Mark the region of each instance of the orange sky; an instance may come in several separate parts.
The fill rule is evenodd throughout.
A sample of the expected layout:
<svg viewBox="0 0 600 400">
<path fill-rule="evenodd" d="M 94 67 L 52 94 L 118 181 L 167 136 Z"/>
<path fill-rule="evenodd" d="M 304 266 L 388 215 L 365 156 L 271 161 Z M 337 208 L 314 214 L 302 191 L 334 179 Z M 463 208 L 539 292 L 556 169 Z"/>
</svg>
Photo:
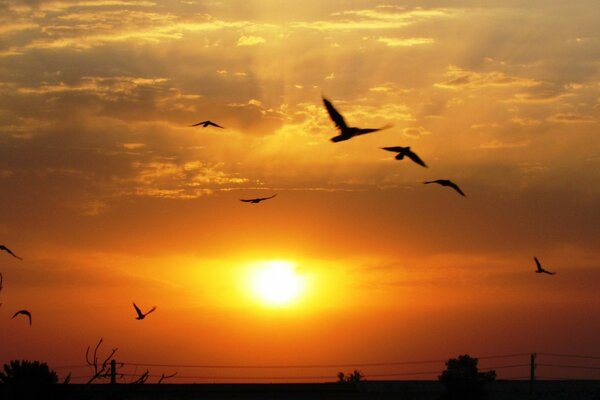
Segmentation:
<svg viewBox="0 0 600 400">
<path fill-rule="evenodd" d="M 600 213 L 600 153 L 599 124 L 600 8 L 591 0 L 548 5 L 546 1 L 489 1 L 366 1 L 156 1 L 8 1 L 0 5 L 0 196 L 0 242 L 24 258 L 23 262 L 1 253 L 0 364 L 13 359 L 43 360 L 56 367 L 85 365 L 85 349 L 103 337 L 105 349 L 118 346 L 118 360 L 153 364 L 252 365 L 349 364 L 445 359 L 466 353 L 476 356 L 538 352 L 599 355 Z M 307 287 L 291 305 L 273 307 L 252 293 L 252 272 L 274 260 L 290 262 Z M 192 370 L 152 366 L 152 375 L 177 371 L 182 376 L 334 376 L 341 368 L 282 370 Z M 390 129 L 335 144 L 328 139 L 338 134 L 320 99 L 326 95 L 353 126 L 372 127 L 394 124 Z M 430 167 L 426 169 L 378 149 L 387 146 L 410 146 Z M 441 363 L 408 368 L 397 366 L 361 368 L 366 375 L 444 369 Z M 421 183 L 432 179 L 452 179 L 467 193 L 464 198 L 447 188 Z M 132 300 L 145 309 L 158 307 L 145 321 L 135 321 Z M 533 255 L 557 276 L 534 274 Z M 22 308 L 32 311 L 33 325 L 11 315 Z M 189 127 L 206 118 L 227 129 Z M 244 204 L 238 199 L 276 195 L 261 204 Z M 499 372 L 499 377 L 527 376 L 526 368 Z M 87 369 L 72 369 L 73 376 L 87 376 Z M 560 376 L 566 372 L 549 370 L 544 374 Z"/>
</svg>

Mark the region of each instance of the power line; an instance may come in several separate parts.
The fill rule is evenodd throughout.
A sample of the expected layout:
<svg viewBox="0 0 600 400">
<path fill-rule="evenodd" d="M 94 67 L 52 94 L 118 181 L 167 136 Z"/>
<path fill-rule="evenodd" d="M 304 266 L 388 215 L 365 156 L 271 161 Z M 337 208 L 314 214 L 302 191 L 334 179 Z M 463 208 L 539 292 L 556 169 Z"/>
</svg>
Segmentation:
<svg viewBox="0 0 600 400">
<path fill-rule="evenodd" d="M 140 363 L 122 362 L 123 365 L 149 367 L 168 367 L 175 368 L 222 369 L 304 369 L 327 368 L 345 368 L 368 367 L 390 366 L 403 365 L 430 364 L 446 362 L 448 360 L 425 360 L 423 361 L 387 362 L 367 363 L 337 364 L 314 364 L 292 365 L 222 365 L 217 364 L 211 365 L 189 365 L 167 364 Z"/>
<path fill-rule="evenodd" d="M 309 364 L 287 365 L 247 365 L 207 364 L 208 365 L 200 364 L 186 364 L 188 365 L 174 364 L 143 363 L 137 362 L 121 362 L 125 365 L 148 367 L 162 367 L 185 368 L 241 369 L 300 369 L 323 368 L 344 368 L 367 367 L 393 366 L 402 365 L 435 364 L 448 362 L 448 359 L 438 359 L 436 360 L 398 361 L 386 362 L 360 363 L 328 364 Z M 495 355 L 476 357 L 479 359 L 490 359 L 509 358 L 529 355 L 529 353 L 513 353 L 515 354 Z"/>
<path fill-rule="evenodd" d="M 524 367 L 528 367 L 531 365 L 529 364 L 514 364 L 512 365 L 505 365 L 497 366 L 485 367 L 485 369 L 502 369 L 511 368 Z"/>
<path fill-rule="evenodd" d="M 572 358 L 591 359 L 600 360 L 600 356 L 593 356 L 577 355 L 569 354 L 549 353 L 536 353 L 539 355 L 550 356 L 555 357 Z"/>
<path fill-rule="evenodd" d="M 69 366 L 52 366 L 52 369 L 77 369 L 90 367 L 92 366 L 86 365 L 71 365 Z"/>
<path fill-rule="evenodd" d="M 537 364 L 538 366 L 551 367 L 562 368 L 581 369 L 596 370 L 600 370 L 600 367 L 590 366 L 567 365 L 560 364 Z"/>
<path fill-rule="evenodd" d="M 479 357 L 474 357 L 477 358 L 479 360 L 485 359 L 489 359 L 508 358 L 524 356 L 528 356 L 532 353 L 512 353 L 514 354 L 500 355 L 495 355 Z"/>
</svg>

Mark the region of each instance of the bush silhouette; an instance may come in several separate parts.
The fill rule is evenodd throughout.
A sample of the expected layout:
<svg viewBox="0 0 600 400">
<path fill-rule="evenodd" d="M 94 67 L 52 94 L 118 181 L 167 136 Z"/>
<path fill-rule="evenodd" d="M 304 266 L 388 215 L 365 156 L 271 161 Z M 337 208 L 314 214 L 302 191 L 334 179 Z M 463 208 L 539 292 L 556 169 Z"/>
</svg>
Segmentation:
<svg viewBox="0 0 600 400">
<path fill-rule="evenodd" d="M 28 386 L 54 384 L 58 383 L 58 377 L 56 373 L 48 367 L 47 363 L 40 363 L 39 361 L 13 360 L 8 363 L 10 364 L 5 364 L 2 371 L 0 373 L 0 383 L 4 384 Z"/>
<path fill-rule="evenodd" d="M 446 363 L 447 369 L 438 377 L 441 383 L 445 386 L 447 399 L 480 399 L 484 397 L 484 393 L 483 386 L 488 382 L 494 381 L 496 377 L 495 371 L 479 372 L 477 366 L 478 360 L 467 355 L 462 355 L 457 358 L 451 358 Z"/>
</svg>

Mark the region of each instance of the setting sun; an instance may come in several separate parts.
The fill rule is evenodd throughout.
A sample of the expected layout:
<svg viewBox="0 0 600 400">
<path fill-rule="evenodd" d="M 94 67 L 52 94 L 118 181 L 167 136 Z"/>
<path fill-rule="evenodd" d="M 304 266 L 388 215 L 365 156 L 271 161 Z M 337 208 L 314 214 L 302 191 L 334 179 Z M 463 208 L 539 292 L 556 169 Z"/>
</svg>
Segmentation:
<svg viewBox="0 0 600 400">
<path fill-rule="evenodd" d="M 288 261 L 276 260 L 278 261 L 268 261 L 261 263 L 253 273 L 252 280 L 252 287 L 254 294 L 267 304 L 272 305 L 283 305 L 291 303 L 298 298 L 304 288 L 304 281 L 302 277 L 296 273 L 294 264 Z"/>
</svg>

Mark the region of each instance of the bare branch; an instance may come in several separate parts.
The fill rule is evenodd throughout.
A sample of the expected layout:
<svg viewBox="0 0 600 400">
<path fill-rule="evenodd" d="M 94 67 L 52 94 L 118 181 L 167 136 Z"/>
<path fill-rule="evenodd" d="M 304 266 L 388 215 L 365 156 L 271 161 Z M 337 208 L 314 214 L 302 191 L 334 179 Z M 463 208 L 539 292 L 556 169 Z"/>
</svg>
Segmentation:
<svg viewBox="0 0 600 400">
<path fill-rule="evenodd" d="M 130 383 L 133 384 L 144 384 L 147 380 L 149 376 L 149 370 L 146 370 L 143 374 L 138 377 L 138 379 Z"/>
<path fill-rule="evenodd" d="M 99 378 L 107 378 L 110 374 L 109 362 L 117 351 L 117 348 L 113 348 L 112 350 L 100 365 L 98 362 L 98 352 L 101 345 L 103 341 L 102 337 L 94 348 L 93 354 L 90 358 L 90 347 L 87 348 L 86 353 L 86 362 L 89 366 L 93 368 L 93 373 L 92 377 L 88 380 L 88 384 Z"/>
<path fill-rule="evenodd" d="M 172 377 L 176 376 L 178 372 L 175 372 L 175 373 L 168 375 L 162 374 L 157 383 L 160 384 L 161 384 L 164 379 L 172 378 Z"/>
</svg>

